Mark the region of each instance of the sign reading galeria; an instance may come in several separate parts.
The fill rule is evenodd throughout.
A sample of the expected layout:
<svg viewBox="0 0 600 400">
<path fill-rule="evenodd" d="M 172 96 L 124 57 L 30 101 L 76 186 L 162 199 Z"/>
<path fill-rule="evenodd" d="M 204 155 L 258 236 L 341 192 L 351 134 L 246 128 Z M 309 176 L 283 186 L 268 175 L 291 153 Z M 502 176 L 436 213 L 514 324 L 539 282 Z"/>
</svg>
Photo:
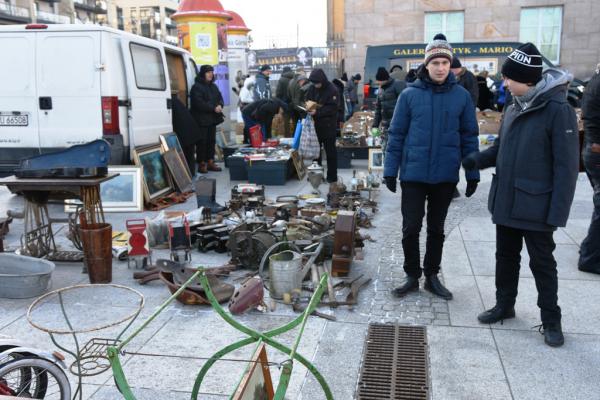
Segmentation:
<svg viewBox="0 0 600 400">
<path fill-rule="evenodd" d="M 281 72 L 285 66 L 295 69 L 301 67 L 305 69 L 312 69 L 313 62 L 312 53 L 312 47 L 301 47 L 297 48 L 283 48 L 275 49 L 253 50 L 249 51 L 247 55 L 248 68 L 249 72 L 257 72 L 260 66 L 266 64 L 270 65 L 274 73 Z"/>
</svg>

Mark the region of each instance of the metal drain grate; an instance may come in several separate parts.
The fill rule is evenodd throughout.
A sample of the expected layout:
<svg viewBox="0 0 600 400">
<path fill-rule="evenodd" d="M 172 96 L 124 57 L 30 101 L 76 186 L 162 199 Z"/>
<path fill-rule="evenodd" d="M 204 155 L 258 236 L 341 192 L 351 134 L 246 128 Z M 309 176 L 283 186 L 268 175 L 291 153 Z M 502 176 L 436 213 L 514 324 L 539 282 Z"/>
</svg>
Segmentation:
<svg viewBox="0 0 600 400">
<path fill-rule="evenodd" d="M 413 400 L 428 399 L 428 372 L 427 339 L 425 327 L 392 325 L 393 324 L 370 324 L 366 341 L 357 393 L 357 400 L 377 400 L 382 399 Z"/>
</svg>

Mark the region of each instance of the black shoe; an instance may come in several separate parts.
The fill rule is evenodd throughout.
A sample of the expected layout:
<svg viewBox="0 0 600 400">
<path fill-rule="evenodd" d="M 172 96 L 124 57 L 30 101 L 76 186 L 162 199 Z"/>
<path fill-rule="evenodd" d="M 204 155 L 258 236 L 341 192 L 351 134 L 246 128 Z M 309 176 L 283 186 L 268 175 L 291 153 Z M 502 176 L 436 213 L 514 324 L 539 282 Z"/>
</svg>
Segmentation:
<svg viewBox="0 0 600 400">
<path fill-rule="evenodd" d="M 544 334 L 544 340 L 546 344 L 552 347 L 561 347 L 564 343 L 564 336 L 562 332 L 561 323 L 557 322 L 555 323 L 545 323 L 539 327 L 540 333 Z"/>
<path fill-rule="evenodd" d="M 505 306 L 496 304 L 493 308 L 489 309 L 478 315 L 479 322 L 486 324 L 490 324 L 494 323 L 515 317 L 515 311 L 513 306 L 509 308 Z"/>
<path fill-rule="evenodd" d="M 597 274 L 600 274 L 600 266 L 598 267 L 585 267 L 580 265 L 578 268 L 580 271 L 585 272 Z"/>
<path fill-rule="evenodd" d="M 419 287 L 419 282 L 418 278 L 407 276 L 407 277 L 403 285 L 396 288 L 392 290 L 393 296 L 398 297 L 403 297 L 410 292 L 414 291 L 418 291 Z"/>
<path fill-rule="evenodd" d="M 447 289 L 444 286 L 440 281 L 437 275 L 432 275 L 426 277 L 424 288 L 428 291 L 437 296 L 450 301 L 453 297 L 452 293 Z"/>
<path fill-rule="evenodd" d="M 459 198 L 461 197 L 460 193 L 456 187 L 453 194 L 453 199 Z"/>
</svg>

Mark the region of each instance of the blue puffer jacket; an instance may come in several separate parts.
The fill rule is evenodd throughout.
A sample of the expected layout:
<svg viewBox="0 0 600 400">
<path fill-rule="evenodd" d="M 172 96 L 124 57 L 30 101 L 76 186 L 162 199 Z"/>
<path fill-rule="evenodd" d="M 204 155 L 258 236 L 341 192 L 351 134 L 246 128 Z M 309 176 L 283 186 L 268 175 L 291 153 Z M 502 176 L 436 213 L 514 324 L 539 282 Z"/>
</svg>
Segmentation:
<svg viewBox="0 0 600 400">
<path fill-rule="evenodd" d="M 396 105 L 390 127 L 384 170 L 384 177 L 397 177 L 400 168 L 400 181 L 421 182 L 433 184 L 444 182 L 458 182 L 460 164 L 463 157 L 478 149 L 478 125 L 475 114 L 475 107 L 468 92 L 456 82 L 455 76 L 451 72 L 443 85 L 434 84 L 426 73 L 422 73 L 419 79 L 412 83 L 402 93 Z M 479 180 L 479 171 L 466 171 L 466 180 Z"/>
</svg>

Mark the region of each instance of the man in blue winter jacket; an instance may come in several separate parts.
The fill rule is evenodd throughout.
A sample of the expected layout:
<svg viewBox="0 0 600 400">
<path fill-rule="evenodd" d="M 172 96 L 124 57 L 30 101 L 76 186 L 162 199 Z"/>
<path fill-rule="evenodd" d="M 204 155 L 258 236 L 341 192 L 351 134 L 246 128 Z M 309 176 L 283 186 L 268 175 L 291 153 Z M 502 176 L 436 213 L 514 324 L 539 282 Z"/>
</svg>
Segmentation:
<svg viewBox="0 0 600 400">
<path fill-rule="evenodd" d="M 400 297 L 419 289 L 419 279 L 424 272 L 426 278 L 424 288 L 434 294 L 448 300 L 452 299 L 452 293 L 438 280 L 444 240 L 444 225 L 450 203 L 459 178 L 461 158 L 478 150 L 478 125 L 475 114 L 475 109 L 468 91 L 458 84 L 450 69 L 453 55 L 451 47 L 444 35 L 439 34 L 426 46 L 424 64 L 419 68 L 418 78 L 403 91 L 396 105 L 390 127 L 384 170 L 385 183 L 390 191 L 396 192 L 396 182 L 399 176 L 402 190 L 401 207 L 403 222 L 403 235 L 404 269 L 407 275 L 405 283 L 392 291 L 395 296 Z M 419 235 L 427 203 L 427 238 L 423 269 L 420 264 Z M 472 196 L 479 181 L 479 171 L 473 170 L 466 172 L 467 186 L 466 197 Z"/>
</svg>

